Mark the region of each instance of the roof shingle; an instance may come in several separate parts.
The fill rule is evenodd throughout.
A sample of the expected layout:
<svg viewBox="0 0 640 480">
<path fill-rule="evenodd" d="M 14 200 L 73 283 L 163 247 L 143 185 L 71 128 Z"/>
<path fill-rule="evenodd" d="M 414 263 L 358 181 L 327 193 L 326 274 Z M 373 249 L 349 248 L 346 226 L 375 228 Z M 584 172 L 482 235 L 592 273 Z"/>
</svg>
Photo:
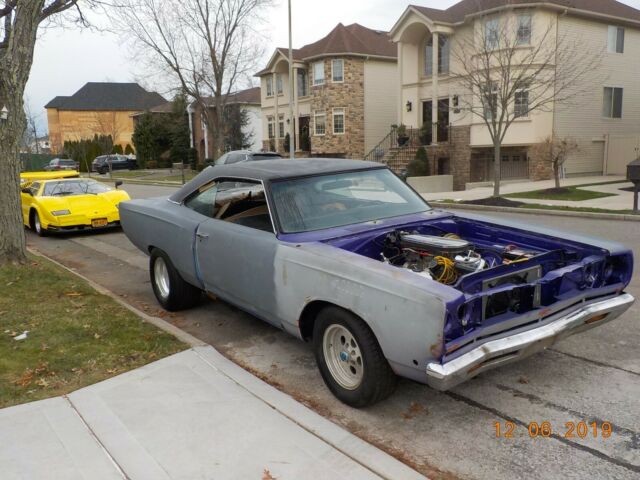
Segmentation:
<svg viewBox="0 0 640 480">
<path fill-rule="evenodd" d="M 136 83 L 120 83 L 90 82 L 85 85 L 72 96 L 57 96 L 47 104 L 44 108 L 54 108 L 60 110 L 85 111 L 143 111 L 166 103 L 165 99 L 156 92 L 148 92 Z"/>
<path fill-rule="evenodd" d="M 634 21 L 640 21 L 640 11 L 632 7 L 614 0 L 548 0 L 537 2 L 533 0 L 463 0 L 444 10 L 413 5 L 411 6 L 434 21 L 449 23 L 456 23 L 463 22 L 466 16 L 497 8 L 503 6 L 510 5 L 544 3 L 556 5 L 561 7 L 591 12 Z"/>
</svg>

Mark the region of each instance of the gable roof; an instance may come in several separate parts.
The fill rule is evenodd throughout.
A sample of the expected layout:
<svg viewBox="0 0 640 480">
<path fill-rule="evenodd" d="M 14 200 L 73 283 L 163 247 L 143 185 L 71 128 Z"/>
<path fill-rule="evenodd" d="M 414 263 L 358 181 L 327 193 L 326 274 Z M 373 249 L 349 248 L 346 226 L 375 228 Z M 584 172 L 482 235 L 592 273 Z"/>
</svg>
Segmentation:
<svg viewBox="0 0 640 480">
<path fill-rule="evenodd" d="M 72 96 L 57 96 L 47 104 L 44 108 L 78 111 L 144 111 L 167 102 L 162 96 L 155 92 L 148 92 L 136 83 L 88 82 Z"/>
<path fill-rule="evenodd" d="M 568 9 L 579 10 L 622 19 L 640 22 L 640 10 L 614 0 L 546 0 L 542 1 L 526 0 L 463 0 L 444 10 L 413 5 L 409 6 L 416 10 L 434 21 L 446 23 L 459 23 L 464 22 L 467 16 L 502 7 L 509 6 L 544 4 Z"/>
<path fill-rule="evenodd" d="M 346 26 L 340 22 L 331 32 L 321 39 L 315 42 L 293 50 L 293 60 L 304 61 L 334 55 L 347 55 L 370 56 L 392 59 L 397 59 L 397 47 L 390 39 L 387 32 L 370 29 L 356 23 Z M 268 72 L 278 53 L 286 59 L 288 58 L 288 48 L 277 48 L 269 63 L 267 68 L 255 74 L 259 76 Z"/>
<path fill-rule="evenodd" d="M 249 105 L 261 105 L 261 92 L 260 87 L 251 87 L 251 88 L 234 92 L 224 96 L 226 99 L 226 105 L 240 104 Z M 214 97 L 205 97 L 204 99 L 209 107 L 215 107 L 215 102 Z M 195 102 L 191 102 L 190 107 L 195 107 Z"/>
</svg>

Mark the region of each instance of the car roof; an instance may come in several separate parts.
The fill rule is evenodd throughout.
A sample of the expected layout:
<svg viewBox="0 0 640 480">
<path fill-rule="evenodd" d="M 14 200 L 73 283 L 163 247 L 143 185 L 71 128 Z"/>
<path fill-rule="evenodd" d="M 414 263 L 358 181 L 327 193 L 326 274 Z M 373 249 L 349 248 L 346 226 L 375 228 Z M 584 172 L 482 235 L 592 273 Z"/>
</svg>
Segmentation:
<svg viewBox="0 0 640 480">
<path fill-rule="evenodd" d="M 226 165 L 220 165 L 208 167 L 200 174 L 170 197 L 172 201 L 181 202 L 190 194 L 202 185 L 216 178 L 225 177 L 235 178 L 236 177 L 264 181 L 268 181 L 299 177 L 319 175 L 377 168 L 387 168 L 383 164 L 359 160 L 350 160 L 330 158 L 312 158 L 310 159 L 277 159 L 261 162 L 245 162 Z"/>
</svg>

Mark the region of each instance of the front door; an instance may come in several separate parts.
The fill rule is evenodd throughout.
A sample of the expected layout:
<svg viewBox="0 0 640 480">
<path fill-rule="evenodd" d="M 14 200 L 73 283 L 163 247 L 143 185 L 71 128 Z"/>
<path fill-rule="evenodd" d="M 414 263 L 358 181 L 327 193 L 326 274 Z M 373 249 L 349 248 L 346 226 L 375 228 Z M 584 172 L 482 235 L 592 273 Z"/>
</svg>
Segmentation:
<svg viewBox="0 0 640 480">
<path fill-rule="evenodd" d="M 438 116 L 437 120 L 438 126 L 438 134 L 437 143 L 446 143 L 449 139 L 449 98 L 438 100 Z M 432 109 L 433 101 L 423 101 L 423 125 L 427 125 L 423 130 L 424 134 L 422 140 L 423 144 L 428 145 L 432 143 L 432 130 L 430 127 L 433 121 Z"/>
<path fill-rule="evenodd" d="M 432 127 L 433 119 L 432 113 L 432 109 L 433 101 L 423 101 L 423 113 L 422 117 L 423 123 L 423 128 L 421 134 L 421 142 L 425 145 L 429 145 L 433 143 Z"/>
<path fill-rule="evenodd" d="M 298 134 L 300 141 L 299 149 L 302 151 L 310 151 L 310 116 L 299 117 L 298 126 L 299 126 L 299 130 Z"/>
<path fill-rule="evenodd" d="M 276 316 L 274 260 L 278 242 L 274 232 L 264 195 L 264 189 L 261 183 L 235 180 L 222 180 L 216 184 L 215 200 L 211 212 L 212 217 L 202 222 L 198 227 L 196 234 L 196 254 L 199 272 L 206 290 L 213 293 L 230 302 L 277 326 L 281 325 Z"/>
</svg>

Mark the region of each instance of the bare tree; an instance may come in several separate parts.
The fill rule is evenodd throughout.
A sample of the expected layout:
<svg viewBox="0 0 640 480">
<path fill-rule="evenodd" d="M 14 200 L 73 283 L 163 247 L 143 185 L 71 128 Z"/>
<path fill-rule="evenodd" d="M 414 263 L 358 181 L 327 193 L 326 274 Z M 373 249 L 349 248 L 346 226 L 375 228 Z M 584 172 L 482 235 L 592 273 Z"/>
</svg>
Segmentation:
<svg viewBox="0 0 640 480">
<path fill-rule="evenodd" d="M 77 6 L 78 0 L 0 0 L 0 111 L 4 106 L 8 110 L 6 119 L 0 119 L 0 265 L 8 263 L 23 263 L 26 258 L 26 250 L 25 237 L 22 225 L 22 214 L 20 202 L 19 177 L 19 151 L 20 143 L 26 124 L 25 114 L 23 108 L 24 89 L 30 73 L 38 30 L 42 24 L 62 15 L 65 11 Z M 81 15 L 80 20 L 84 22 Z"/>
<path fill-rule="evenodd" d="M 228 95 L 237 89 L 242 80 L 248 81 L 256 70 L 264 52 L 264 42 L 255 27 L 262 22 L 261 13 L 272 4 L 272 0 L 114 0 L 115 7 L 110 10 L 114 27 L 133 43 L 141 61 L 145 61 L 147 67 L 171 76 L 177 85 L 192 98 L 202 115 L 203 120 L 213 134 L 215 156 L 224 152 L 224 112 Z"/>
<path fill-rule="evenodd" d="M 38 132 L 38 128 L 37 124 L 39 116 L 32 111 L 29 100 L 25 98 L 24 107 L 26 122 L 26 128 L 23 137 L 24 147 L 31 153 L 39 154 L 40 152 Z M 35 152 L 32 152 L 32 146 L 33 144 Z"/>
<path fill-rule="evenodd" d="M 460 108 L 472 116 L 480 118 L 488 130 L 494 148 L 494 197 L 500 196 L 501 162 L 501 149 L 507 133 L 512 125 L 518 118 L 527 117 L 539 112 L 547 112 L 561 104 L 576 101 L 586 94 L 602 60 L 603 51 L 597 52 L 583 48 L 579 38 L 559 35 L 555 20 L 547 23 L 538 22 L 533 30 L 530 16 L 520 16 L 510 11 L 500 16 L 488 16 L 479 18 L 473 31 L 456 37 L 451 50 L 451 74 L 466 93 L 459 97 Z"/>
<path fill-rule="evenodd" d="M 556 189 L 560 189 L 560 173 L 565 162 L 570 154 L 578 151 L 578 145 L 575 139 L 567 137 L 561 138 L 554 134 L 546 138 L 540 143 L 533 145 L 529 151 L 529 156 L 536 161 L 548 165 L 552 168 L 554 176 Z"/>
</svg>

